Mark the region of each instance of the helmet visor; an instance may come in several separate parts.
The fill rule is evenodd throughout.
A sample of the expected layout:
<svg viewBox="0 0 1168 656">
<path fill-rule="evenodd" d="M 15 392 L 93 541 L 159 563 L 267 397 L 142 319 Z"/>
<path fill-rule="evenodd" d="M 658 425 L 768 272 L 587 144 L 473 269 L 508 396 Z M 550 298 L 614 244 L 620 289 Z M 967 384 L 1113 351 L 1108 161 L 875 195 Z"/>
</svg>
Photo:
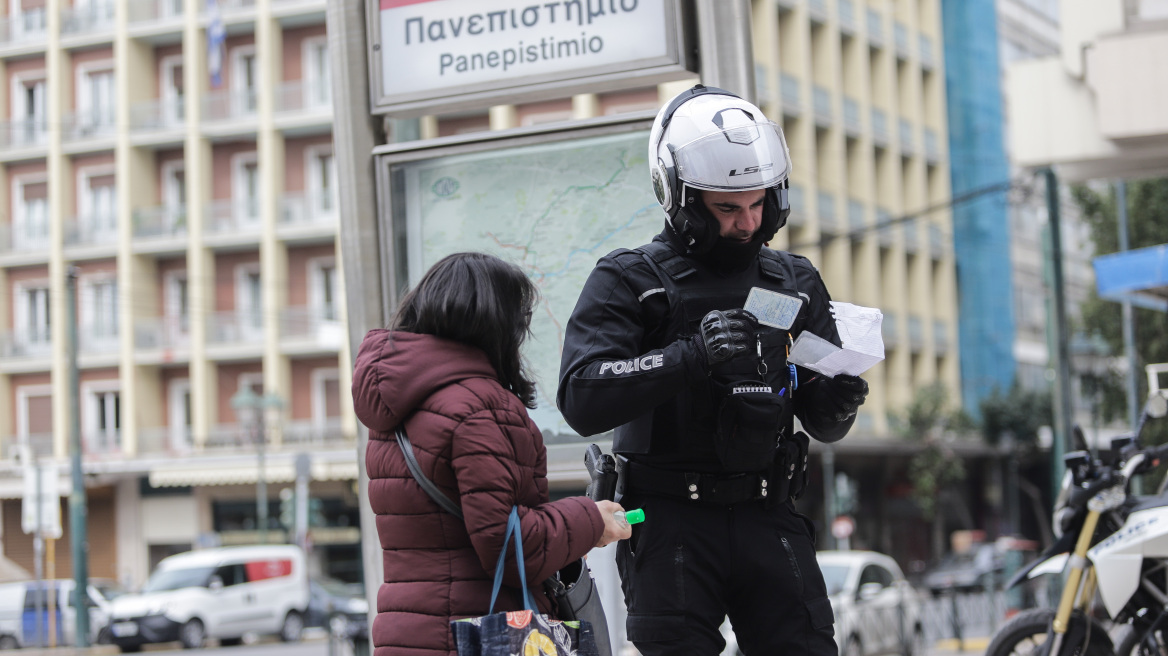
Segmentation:
<svg viewBox="0 0 1168 656">
<path fill-rule="evenodd" d="M 676 149 L 673 154 L 678 178 L 695 188 L 713 190 L 740 191 L 767 188 L 780 183 L 788 177 L 791 167 L 789 152 L 780 128 L 774 122 L 764 121 L 728 128 L 705 135 Z"/>
</svg>

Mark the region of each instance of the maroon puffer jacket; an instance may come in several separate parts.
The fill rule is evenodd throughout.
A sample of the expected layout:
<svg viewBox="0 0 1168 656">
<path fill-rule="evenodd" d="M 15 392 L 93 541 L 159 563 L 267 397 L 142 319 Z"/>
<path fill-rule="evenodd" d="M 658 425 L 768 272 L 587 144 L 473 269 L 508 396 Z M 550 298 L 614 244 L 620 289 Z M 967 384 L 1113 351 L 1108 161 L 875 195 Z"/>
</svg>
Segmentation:
<svg viewBox="0 0 1168 656">
<path fill-rule="evenodd" d="M 603 520 L 594 502 L 582 496 L 549 502 L 545 450 L 541 434 L 517 396 L 502 387 L 485 354 L 477 348 L 428 335 L 376 330 L 368 332 L 356 358 L 353 393 L 356 415 L 371 431 L 366 453 L 370 500 L 383 553 L 384 582 L 377 595 L 377 615 L 371 631 L 376 656 L 427 656 L 454 654 L 450 620 L 487 614 L 495 566 L 512 506 L 519 505 L 528 586 L 541 612 L 552 611 L 540 583 L 561 568 L 587 553 L 603 535 Z M 422 471 L 444 492 L 461 505 L 466 523 L 441 509 L 412 478 L 393 433 L 403 421 Z M 509 546 L 503 588 L 494 611 L 522 609 L 513 546 Z"/>
</svg>

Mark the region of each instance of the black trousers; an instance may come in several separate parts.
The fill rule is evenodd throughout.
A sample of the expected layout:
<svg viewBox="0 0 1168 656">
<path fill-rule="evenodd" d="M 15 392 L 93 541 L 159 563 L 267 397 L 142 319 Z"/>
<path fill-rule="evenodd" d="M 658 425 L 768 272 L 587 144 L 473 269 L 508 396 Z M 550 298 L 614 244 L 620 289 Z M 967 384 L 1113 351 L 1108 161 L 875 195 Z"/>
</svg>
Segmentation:
<svg viewBox="0 0 1168 656">
<path fill-rule="evenodd" d="M 748 656 L 800 655 L 837 656 L 832 612 L 814 550 L 811 521 L 796 512 L 790 501 L 769 505 L 756 500 L 727 506 L 707 505 L 635 492 L 620 501 L 625 508 L 644 508 L 646 521 L 633 527 L 633 538 L 618 543 L 617 562 L 628 612 L 627 635 L 643 656 L 681 655 L 717 656 L 726 646 L 718 627 L 728 615 L 742 652 Z"/>
</svg>

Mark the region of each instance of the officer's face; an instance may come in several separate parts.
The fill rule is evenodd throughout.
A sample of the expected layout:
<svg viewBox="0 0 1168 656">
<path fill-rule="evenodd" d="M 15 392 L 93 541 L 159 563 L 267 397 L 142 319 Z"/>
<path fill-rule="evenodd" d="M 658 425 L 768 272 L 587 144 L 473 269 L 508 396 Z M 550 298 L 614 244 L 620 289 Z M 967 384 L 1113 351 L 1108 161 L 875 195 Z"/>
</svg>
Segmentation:
<svg viewBox="0 0 1168 656">
<path fill-rule="evenodd" d="M 735 192 L 726 192 L 702 190 L 702 200 L 706 207 L 717 220 L 719 224 L 721 237 L 748 243 L 761 226 L 766 190 L 758 190 Z"/>
</svg>

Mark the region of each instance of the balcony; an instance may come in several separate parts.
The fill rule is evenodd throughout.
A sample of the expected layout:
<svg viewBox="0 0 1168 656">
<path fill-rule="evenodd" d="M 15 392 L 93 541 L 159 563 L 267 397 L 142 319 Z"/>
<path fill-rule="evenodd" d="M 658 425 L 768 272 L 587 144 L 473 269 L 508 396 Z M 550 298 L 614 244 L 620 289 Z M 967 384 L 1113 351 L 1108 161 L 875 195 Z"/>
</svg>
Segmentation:
<svg viewBox="0 0 1168 656">
<path fill-rule="evenodd" d="M 188 318 L 184 316 L 165 316 L 136 319 L 134 325 L 134 346 L 136 351 L 159 351 L 165 356 L 176 351 L 182 351 L 189 348 L 189 331 Z"/>
<path fill-rule="evenodd" d="M 208 122 L 240 120 L 254 118 L 258 107 L 256 89 L 246 89 L 242 90 L 226 90 L 209 92 L 204 98 L 203 119 Z"/>
<path fill-rule="evenodd" d="M 896 20 L 893 31 L 895 51 L 898 59 L 907 60 L 911 57 L 911 49 L 908 28 L 902 23 Z"/>
<path fill-rule="evenodd" d="M 918 251 L 919 243 L 917 231 L 917 221 L 914 219 L 909 219 L 902 222 L 902 227 L 904 238 L 905 249 L 906 253 L 915 253 Z"/>
<path fill-rule="evenodd" d="M 788 200 L 791 208 L 791 212 L 788 218 L 788 225 L 792 227 L 802 227 L 806 225 L 807 220 L 804 190 L 802 186 L 795 184 L 790 184 L 788 191 Z"/>
<path fill-rule="evenodd" d="M 107 213 L 96 213 L 80 216 L 65 222 L 64 243 L 65 247 L 82 247 L 103 246 L 116 244 L 117 238 L 116 211 Z"/>
<path fill-rule="evenodd" d="M 949 342 L 946 322 L 939 320 L 934 320 L 933 325 L 933 340 L 935 355 L 940 356 L 948 355 L 949 350 Z"/>
<path fill-rule="evenodd" d="M 337 207 L 338 201 L 333 194 L 323 193 L 311 193 L 307 194 L 294 192 L 283 194 L 281 201 L 280 223 L 277 229 L 281 239 L 294 241 L 317 240 L 324 238 L 332 239 L 335 235 L 339 222 Z"/>
<path fill-rule="evenodd" d="M 174 130 L 181 130 L 185 124 L 185 100 L 182 96 L 174 99 L 157 99 L 135 103 L 130 109 L 130 125 L 133 132 L 140 132 Z"/>
<path fill-rule="evenodd" d="M 335 353 L 340 351 L 344 337 L 344 329 L 334 309 L 326 309 L 302 306 L 285 308 L 281 314 L 281 343 L 286 351 L 296 351 L 298 355 L 313 352 Z"/>
<path fill-rule="evenodd" d="M 4 358 L 49 358 L 52 352 L 51 327 L 46 325 L 38 327 L 34 330 L 24 330 L 16 332 L 10 332 L 0 333 L 0 355 Z"/>
<path fill-rule="evenodd" d="M 122 439 L 120 431 L 84 431 L 81 436 L 82 442 L 82 452 L 87 459 L 100 460 L 118 460 L 124 458 L 125 454 L 122 444 Z"/>
<path fill-rule="evenodd" d="M 935 260 L 943 259 L 949 249 L 949 244 L 940 226 L 930 223 L 928 226 L 928 238 L 931 257 Z"/>
<path fill-rule="evenodd" d="M 908 337 L 909 347 L 912 352 L 916 353 L 922 350 L 924 346 L 924 341 L 923 324 L 921 318 L 914 316 L 908 316 Z"/>
<path fill-rule="evenodd" d="M 834 233 L 838 231 L 839 227 L 836 212 L 835 199 L 832 193 L 820 190 L 817 194 L 818 213 L 820 228 L 821 232 L 829 232 Z"/>
<path fill-rule="evenodd" d="M 886 115 L 882 110 L 874 108 L 871 111 L 872 135 L 874 144 L 878 147 L 886 147 L 888 144 L 889 134 Z"/>
<path fill-rule="evenodd" d="M 882 310 L 883 317 L 881 325 L 881 333 L 884 344 L 886 348 L 895 348 L 898 344 L 899 332 L 897 322 L 897 315 L 893 312 Z"/>
<path fill-rule="evenodd" d="M 62 11 L 61 32 L 63 36 L 76 35 L 104 30 L 113 31 L 115 20 L 115 10 L 113 2 L 94 2 L 89 4 L 67 8 Z"/>
<path fill-rule="evenodd" d="M 0 458 L 4 460 L 13 460 L 19 457 L 25 457 L 25 448 L 29 451 L 28 455 L 35 457 L 51 457 L 53 453 L 53 437 L 51 433 L 30 434 L 11 436 L 3 445 L 4 451 Z"/>
<path fill-rule="evenodd" d="M 898 120 L 898 143 L 902 156 L 909 157 L 915 154 L 915 140 L 913 132 L 913 124 L 908 120 L 902 118 Z"/>
<path fill-rule="evenodd" d="M 116 120 L 113 105 L 108 107 L 83 110 L 64 114 L 62 118 L 63 140 L 68 141 L 77 141 L 91 139 L 108 138 L 112 139 L 116 133 Z"/>
<path fill-rule="evenodd" d="M 784 115 L 794 117 L 801 115 L 801 104 L 800 83 L 798 79 L 786 73 L 782 73 L 780 77 L 780 89 L 782 106 Z"/>
<path fill-rule="evenodd" d="M 187 219 L 185 207 L 175 207 L 160 206 L 133 210 L 133 236 L 135 240 L 160 239 L 184 239 L 187 233 Z"/>
<path fill-rule="evenodd" d="M 0 150 L 48 146 L 48 132 L 46 120 L 42 117 L 34 117 L 0 123 Z"/>
<path fill-rule="evenodd" d="M 925 128 L 923 134 L 924 149 L 926 158 L 929 164 L 935 164 L 939 163 L 941 156 L 938 138 L 936 131 L 930 128 Z"/>
<path fill-rule="evenodd" d="M 855 99 L 845 96 L 843 100 L 843 110 L 845 131 L 848 137 L 858 138 L 862 131 L 861 117 L 859 103 Z"/>
<path fill-rule="evenodd" d="M 0 255 L 15 254 L 27 254 L 31 252 L 45 251 L 46 258 L 50 243 L 50 230 L 47 217 L 43 217 L 40 221 L 21 221 L 14 224 L 0 224 Z"/>
<path fill-rule="evenodd" d="M 827 0 L 807 0 L 808 12 L 809 17 L 813 23 L 817 23 L 822 24 L 826 22 L 828 17 Z"/>
<path fill-rule="evenodd" d="M 887 210 L 882 208 L 877 208 L 876 213 L 876 230 L 878 240 L 882 248 L 891 248 L 895 243 L 895 225 L 891 223 L 893 218 Z"/>
<path fill-rule="evenodd" d="M 234 236 L 240 233 L 250 233 L 253 237 L 261 229 L 258 198 L 245 199 L 237 199 L 215 200 L 207 205 L 205 219 L 205 231 L 208 236 Z"/>
<path fill-rule="evenodd" d="M 137 451 L 139 456 L 156 456 L 160 455 L 173 456 L 188 456 L 194 451 L 190 428 L 185 426 L 181 427 L 157 427 L 139 428 L 137 435 Z"/>
<path fill-rule="evenodd" d="M 833 120 L 833 115 L 831 98 L 831 94 L 829 90 L 815 84 L 812 89 L 813 93 L 813 107 L 816 125 L 825 128 L 831 127 Z"/>
<path fill-rule="evenodd" d="M 884 43 L 883 18 L 879 12 L 872 8 L 868 8 L 866 11 L 867 20 L 866 18 L 868 37 L 871 47 L 882 48 Z"/>
<path fill-rule="evenodd" d="M 117 328 L 117 319 L 113 318 L 110 322 L 91 322 L 78 326 L 78 345 L 79 353 L 85 355 L 111 355 L 116 358 L 120 347 Z"/>
<path fill-rule="evenodd" d="M 865 212 L 863 204 L 857 201 L 849 199 L 847 204 L 848 210 L 848 224 L 852 239 L 858 241 L 862 239 L 866 231 Z"/>
<path fill-rule="evenodd" d="M 259 307 L 250 310 L 230 311 L 212 313 L 206 317 L 207 335 L 207 345 L 237 346 L 244 345 L 262 345 L 264 336 L 263 315 Z"/>
<path fill-rule="evenodd" d="M 0 47 L 5 48 L 35 44 L 43 48 L 46 39 L 47 23 L 47 14 L 44 7 L 33 9 L 27 9 L 21 12 L 0 19 Z"/>
<path fill-rule="evenodd" d="M 183 0 L 130 0 L 128 7 L 128 19 L 130 23 L 141 23 L 172 19 L 181 19 L 183 15 Z"/>
<path fill-rule="evenodd" d="M 920 33 L 918 37 L 918 50 L 921 67 L 927 70 L 933 70 L 936 66 L 936 62 L 934 54 L 932 38 Z"/>
<path fill-rule="evenodd" d="M 332 112 L 331 87 L 327 80 L 311 83 L 301 80 L 282 83 L 278 88 L 275 111 L 280 114 L 299 112 Z"/>
<path fill-rule="evenodd" d="M 857 25 L 855 13 L 855 8 L 852 0 L 839 0 L 838 5 L 838 16 L 840 31 L 846 35 L 853 35 L 857 30 Z"/>
</svg>

